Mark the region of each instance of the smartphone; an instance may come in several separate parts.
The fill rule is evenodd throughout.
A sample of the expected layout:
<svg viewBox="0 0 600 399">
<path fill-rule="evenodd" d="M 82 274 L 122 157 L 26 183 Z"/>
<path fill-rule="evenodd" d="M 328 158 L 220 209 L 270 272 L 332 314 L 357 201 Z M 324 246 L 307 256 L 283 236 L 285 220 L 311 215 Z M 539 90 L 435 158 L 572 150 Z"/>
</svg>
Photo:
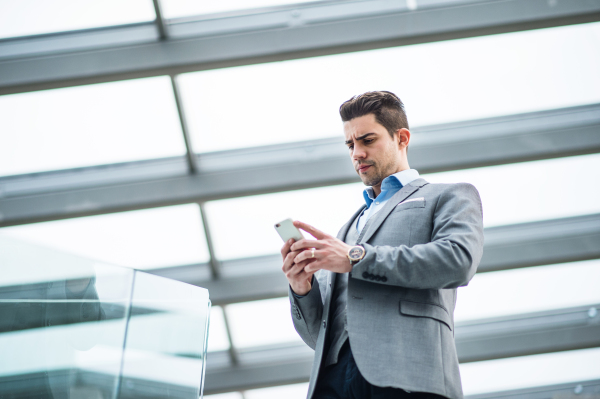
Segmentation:
<svg viewBox="0 0 600 399">
<path fill-rule="evenodd" d="M 275 224 L 275 228 L 278 233 L 285 243 L 291 238 L 298 241 L 304 238 L 304 237 L 298 228 L 293 225 L 293 219 L 289 218 Z"/>
</svg>

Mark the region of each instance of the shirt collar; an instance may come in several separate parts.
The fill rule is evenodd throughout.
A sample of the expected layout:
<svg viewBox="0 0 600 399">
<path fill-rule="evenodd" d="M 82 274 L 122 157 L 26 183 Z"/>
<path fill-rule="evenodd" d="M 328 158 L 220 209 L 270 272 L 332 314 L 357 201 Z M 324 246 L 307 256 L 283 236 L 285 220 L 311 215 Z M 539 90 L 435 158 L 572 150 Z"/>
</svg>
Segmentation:
<svg viewBox="0 0 600 399">
<path fill-rule="evenodd" d="M 380 196 L 386 196 L 389 192 L 394 194 L 404 186 L 419 178 L 419 174 L 417 170 L 413 169 L 407 169 L 409 170 L 404 170 L 391 175 L 383 179 L 382 183 Z M 372 187 L 366 187 L 363 192 L 363 196 L 368 209 L 375 198 L 374 191 Z"/>
</svg>

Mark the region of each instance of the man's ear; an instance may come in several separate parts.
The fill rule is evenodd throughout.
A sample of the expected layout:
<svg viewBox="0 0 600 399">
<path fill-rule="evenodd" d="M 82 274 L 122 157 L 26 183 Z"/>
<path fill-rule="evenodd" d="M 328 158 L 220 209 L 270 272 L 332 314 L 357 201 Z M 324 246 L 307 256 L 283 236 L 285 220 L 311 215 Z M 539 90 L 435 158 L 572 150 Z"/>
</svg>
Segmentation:
<svg viewBox="0 0 600 399">
<path fill-rule="evenodd" d="M 404 148 L 408 147 L 410 140 L 411 134 L 409 130 L 405 128 L 402 128 L 397 130 L 396 135 L 396 139 L 400 148 Z"/>
</svg>

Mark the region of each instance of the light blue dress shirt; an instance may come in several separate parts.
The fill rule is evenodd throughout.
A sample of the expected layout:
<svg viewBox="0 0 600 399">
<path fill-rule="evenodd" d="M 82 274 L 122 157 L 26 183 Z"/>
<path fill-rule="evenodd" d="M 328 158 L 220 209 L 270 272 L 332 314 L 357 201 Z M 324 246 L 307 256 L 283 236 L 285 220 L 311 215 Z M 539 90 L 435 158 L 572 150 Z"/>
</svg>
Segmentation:
<svg viewBox="0 0 600 399">
<path fill-rule="evenodd" d="M 375 198 L 373 187 L 367 187 L 363 192 L 363 196 L 367 207 L 362 213 L 358 220 L 356 227 L 358 233 L 360 233 L 370 218 L 383 208 L 386 202 L 404 186 L 419 178 L 419 174 L 417 170 L 413 169 L 407 169 L 391 175 L 383 179 L 381 186 L 381 193 Z"/>
</svg>

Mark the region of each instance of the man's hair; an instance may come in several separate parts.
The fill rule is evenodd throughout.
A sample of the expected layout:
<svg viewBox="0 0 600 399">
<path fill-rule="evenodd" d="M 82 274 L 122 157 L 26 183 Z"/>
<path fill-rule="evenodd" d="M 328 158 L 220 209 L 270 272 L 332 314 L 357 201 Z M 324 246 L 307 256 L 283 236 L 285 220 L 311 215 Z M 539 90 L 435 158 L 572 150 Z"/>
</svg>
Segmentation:
<svg viewBox="0 0 600 399">
<path fill-rule="evenodd" d="M 396 131 L 402 128 L 409 128 L 403 102 L 394 94 L 387 91 L 371 91 L 353 97 L 342 104 L 339 111 L 343 122 L 349 121 L 355 118 L 369 114 L 373 114 L 376 120 L 380 125 L 384 126 L 392 138 Z"/>
</svg>

